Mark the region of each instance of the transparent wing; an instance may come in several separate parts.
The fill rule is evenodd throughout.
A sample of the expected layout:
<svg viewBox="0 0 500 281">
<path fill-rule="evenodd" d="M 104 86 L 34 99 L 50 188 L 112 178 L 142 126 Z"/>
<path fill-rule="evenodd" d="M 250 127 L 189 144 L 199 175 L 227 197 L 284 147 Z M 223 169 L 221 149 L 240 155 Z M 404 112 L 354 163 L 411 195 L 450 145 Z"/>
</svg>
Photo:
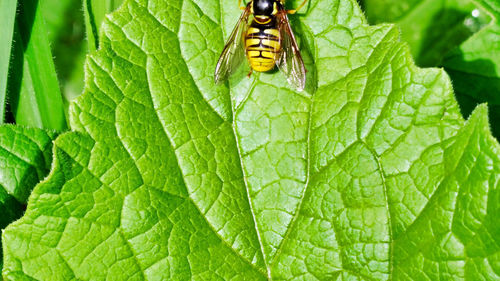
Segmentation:
<svg viewBox="0 0 500 281">
<path fill-rule="evenodd" d="M 227 80 L 230 75 L 236 71 L 241 64 L 245 59 L 245 53 L 243 41 L 243 36 L 248 24 L 248 20 L 250 13 L 250 5 L 248 5 L 242 14 L 237 24 L 231 34 L 223 50 L 216 67 L 214 79 L 217 84 L 225 80 Z"/>
<path fill-rule="evenodd" d="M 306 79 L 306 70 L 297 44 L 292 30 L 289 23 L 286 11 L 282 10 L 277 14 L 278 26 L 280 31 L 282 43 L 282 49 L 277 62 L 278 67 L 285 75 L 289 83 L 300 91 L 304 90 Z"/>
</svg>

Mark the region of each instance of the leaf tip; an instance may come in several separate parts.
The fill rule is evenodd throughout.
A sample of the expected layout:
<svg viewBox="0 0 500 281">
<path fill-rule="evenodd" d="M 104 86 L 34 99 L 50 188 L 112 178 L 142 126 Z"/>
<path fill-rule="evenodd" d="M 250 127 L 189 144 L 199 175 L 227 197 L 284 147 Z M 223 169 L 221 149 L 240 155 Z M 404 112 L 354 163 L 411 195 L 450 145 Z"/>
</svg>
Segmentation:
<svg viewBox="0 0 500 281">
<path fill-rule="evenodd" d="M 493 136 L 490 122 L 489 117 L 489 109 L 487 103 L 482 103 L 477 106 L 471 114 L 467 122 L 471 126 L 477 127 L 489 139 L 498 147 L 500 148 L 500 144 L 499 144 L 497 139 Z"/>
</svg>

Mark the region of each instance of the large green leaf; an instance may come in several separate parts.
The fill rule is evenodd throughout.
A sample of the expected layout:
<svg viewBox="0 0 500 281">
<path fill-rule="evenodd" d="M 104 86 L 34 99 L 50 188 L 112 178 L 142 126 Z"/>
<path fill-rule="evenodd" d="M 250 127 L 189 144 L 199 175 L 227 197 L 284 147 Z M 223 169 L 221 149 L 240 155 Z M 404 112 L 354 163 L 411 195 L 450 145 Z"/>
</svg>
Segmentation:
<svg viewBox="0 0 500 281">
<path fill-rule="evenodd" d="M 220 51 L 239 14 L 234 0 L 128 1 L 105 21 L 100 49 L 87 60 L 86 91 L 72 108 L 72 127 L 79 132 L 65 134 L 56 139 L 54 167 L 49 177 L 34 189 L 25 217 L 8 227 L 3 234 L 5 261 L 3 276 L 6 280 L 33 279 L 41 280 L 102 279 L 208 280 L 323 279 L 399 280 L 414 278 L 436 280 L 462 279 L 475 280 L 498 278 L 499 244 L 498 187 L 500 180 L 500 148 L 488 131 L 485 106 L 480 107 L 465 126 L 446 75 L 441 69 L 416 69 L 406 46 L 398 41 L 399 30 L 389 25 L 369 27 L 354 0 L 315 0 L 303 16 L 290 16 L 309 70 L 306 92 L 294 92 L 279 72 L 232 79 L 230 85 L 213 86 L 213 71 Z"/>
<path fill-rule="evenodd" d="M 37 129 L 30 129 L 8 125 L 4 125 L 0 127 L 0 230 L 3 230 L 8 224 L 22 216 L 29 195 L 34 186 L 48 174 L 52 159 L 52 140 L 55 138 L 56 134 L 52 132 L 47 132 Z"/>
<path fill-rule="evenodd" d="M 469 115 L 478 103 L 488 102 L 490 109 L 490 113 L 494 135 L 500 139 L 500 5 L 498 1 L 488 0 L 478 1 L 491 15 L 494 19 L 490 25 L 483 29 L 465 42 L 458 48 L 449 54 L 444 60 L 443 65 L 453 80 L 455 90 L 464 114 Z"/>
<path fill-rule="evenodd" d="M 483 11 L 478 9 L 471 0 L 364 0 L 364 5 L 369 21 L 373 23 L 391 22 L 396 23 L 401 30 L 403 40 L 409 43 L 413 55 L 418 65 L 423 66 L 434 66 L 439 65 L 446 54 L 480 29 L 489 19 Z"/>
</svg>

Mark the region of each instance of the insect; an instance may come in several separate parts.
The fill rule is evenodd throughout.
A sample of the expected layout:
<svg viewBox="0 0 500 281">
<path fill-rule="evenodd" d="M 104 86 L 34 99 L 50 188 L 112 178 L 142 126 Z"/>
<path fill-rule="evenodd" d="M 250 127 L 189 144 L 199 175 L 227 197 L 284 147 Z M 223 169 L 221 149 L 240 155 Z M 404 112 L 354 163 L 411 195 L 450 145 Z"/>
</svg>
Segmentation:
<svg viewBox="0 0 500 281">
<path fill-rule="evenodd" d="M 305 5 L 306 0 L 295 10 L 285 10 L 284 5 L 284 0 L 251 0 L 245 7 L 240 7 L 243 12 L 229 38 L 223 50 L 216 67 L 215 74 L 215 82 L 219 83 L 229 78 L 230 75 L 237 70 L 241 63 L 247 58 L 251 69 L 249 78 L 253 71 L 262 72 L 272 70 L 276 65 L 286 77 L 289 83 L 295 87 L 300 91 L 304 90 L 306 78 L 306 70 L 294 35 L 288 20 L 288 14 L 292 14 Z M 239 0 L 239 5 L 241 5 L 241 0 Z M 252 15 L 253 19 L 249 20 Z"/>
</svg>

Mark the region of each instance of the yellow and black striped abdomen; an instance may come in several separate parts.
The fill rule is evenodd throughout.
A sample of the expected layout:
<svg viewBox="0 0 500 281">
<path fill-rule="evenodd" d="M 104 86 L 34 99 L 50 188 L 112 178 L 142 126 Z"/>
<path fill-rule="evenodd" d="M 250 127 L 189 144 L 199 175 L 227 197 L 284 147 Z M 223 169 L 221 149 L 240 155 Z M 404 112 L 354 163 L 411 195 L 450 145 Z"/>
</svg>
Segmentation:
<svg viewBox="0 0 500 281">
<path fill-rule="evenodd" d="M 245 37 L 245 47 L 248 60 L 252 69 L 259 72 L 264 72 L 273 69 L 281 49 L 280 39 L 280 35 L 279 31 L 274 24 L 260 24 L 254 21 L 247 30 Z"/>
</svg>

